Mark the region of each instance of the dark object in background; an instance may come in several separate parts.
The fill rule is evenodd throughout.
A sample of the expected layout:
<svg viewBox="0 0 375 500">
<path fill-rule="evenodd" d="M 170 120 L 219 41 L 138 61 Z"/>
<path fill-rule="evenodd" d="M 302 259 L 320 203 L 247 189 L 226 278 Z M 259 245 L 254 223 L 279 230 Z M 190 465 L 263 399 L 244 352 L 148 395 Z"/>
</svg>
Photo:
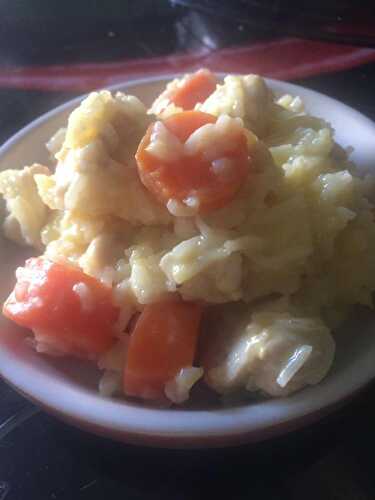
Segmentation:
<svg viewBox="0 0 375 500">
<path fill-rule="evenodd" d="M 14 66 L 26 64 L 52 64 L 65 61 L 69 62 L 111 60 L 117 58 L 147 57 L 169 53 L 175 50 L 176 43 L 175 22 L 181 9 L 172 8 L 168 0 L 67 0 L 63 2 L 56 0 L 1 0 L 0 5 L 0 28 L 1 66 Z"/>
<path fill-rule="evenodd" d="M 287 36 L 327 40 L 356 45 L 375 46 L 375 7 L 366 7 L 366 2 L 319 0 L 314 2 L 297 0 L 284 1 L 280 0 L 107 0 L 67 0 L 63 2 L 56 0 L 1 0 L 0 5 L 0 45 L 3 49 L 0 55 L 0 67 L 18 66 L 36 64 L 40 65 L 70 62 L 84 62 L 159 56 L 202 48 L 213 50 L 220 47 L 246 44 L 267 38 Z"/>
<path fill-rule="evenodd" d="M 172 0 L 172 5 L 181 6 L 205 15 L 207 25 L 211 25 L 214 17 L 218 26 L 217 18 L 223 18 L 222 26 L 225 30 L 225 22 L 236 22 L 241 27 L 240 31 L 251 32 L 270 36 L 285 35 L 324 40 L 370 47 L 375 46 L 375 8 L 373 2 L 318 0 L 312 1 L 294 0 L 233 0 L 229 1 L 215 0 Z"/>
</svg>

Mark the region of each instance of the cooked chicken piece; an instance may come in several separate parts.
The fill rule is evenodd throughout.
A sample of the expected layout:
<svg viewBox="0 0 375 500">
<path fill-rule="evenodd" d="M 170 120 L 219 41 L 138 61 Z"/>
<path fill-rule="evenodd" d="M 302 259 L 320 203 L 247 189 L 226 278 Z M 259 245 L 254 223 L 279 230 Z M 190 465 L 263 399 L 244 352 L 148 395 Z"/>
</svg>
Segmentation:
<svg viewBox="0 0 375 500">
<path fill-rule="evenodd" d="M 267 130 L 268 122 L 271 115 L 270 110 L 273 103 L 271 92 L 262 78 L 256 75 L 251 75 L 241 76 L 230 75 L 225 77 L 223 85 L 218 85 L 216 90 L 209 96 L 203 104 L 197 106 L 200 111 L 206 112 L 218 116 L 225 114 L 235 118 L 238 117 L 243 120 L 244 125 L 260 137 L 264 136 Z"/>
<path fill-rule="evenodd" d="M 6 203 L 6 208 L 9 213 L 4 221 L 4 232 L 7 238 L 21 244 L 31 245 L 41 249 L 42 246 L 40 236 L 41 228 L 46 224 L 49 211 L 39 196 L 35 180 L 35 175 L 43 174 L 47 177 L 51 174 L 48 168 L 39 164 L 32 164 L 34 165 L 25 167 L 21 170 L 6 170 L 0 173 L 0 194 L 2 194 Z"/>
<path fill-rule="evenodd" d="M 286 311 L 282 313 L 264 310 L 256 313 L 251 313 L 242 305 L 233 304 L 211 310 L 209 321 L 212 325 L 209 333 L 202 343 L 202 361 L 205 371 L 205 380 L 210 387 L 222 394 L 243 389 L 254 391 L 260 390 L 272 396 L 285 396 L 307 385 L 314 385 L 321 381 L 327 373 L 333 361 L 335 346 L 333 339 L 327 327 L 318 318 L 294 316 Z"/>
</svg>

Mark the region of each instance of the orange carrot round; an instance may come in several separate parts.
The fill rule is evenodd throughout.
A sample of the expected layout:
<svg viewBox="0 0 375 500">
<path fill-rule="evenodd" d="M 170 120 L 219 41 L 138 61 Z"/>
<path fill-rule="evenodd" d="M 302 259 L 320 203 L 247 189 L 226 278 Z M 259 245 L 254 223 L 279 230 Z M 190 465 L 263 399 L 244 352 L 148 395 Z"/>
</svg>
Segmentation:
<svg viewBox="0 0 375 500">
<path fill-rule="evenodd" d="M 216 88 L 217 80 L 213 73 L 206 69 L 201 69 L 196 72 L 188 76 L 182 84 L 173 91 L 169 97 L 170 102 L 172 102 L 178 107 L 180 107 L 185 110 L 190 110 L 194 108 L 197 103 L 203 103 Z"/>
<path fill-rule="evenodd" d="M 238 133 L 237 137 L 228 144 L 227 150 L 221 148 L 218 160 L 223 158 L 231 164 L 230 174 L 224 177 L 217 174 L 213 168 L 213 160 L 209 160 L 201 153 L 190 155 L 185 155 L 173 161 L 165 161 L 157 157 L 147 150 L 151 140 L 154 124 L 151 124 L 139 145 L 136 157 L 140 179 L 149 191 L 156 197 L 158 201 L 166 205 L 172 199 L 184 203 L 192 196 L 198 201 L 198 213 L 206 213 L 224 206 L 232 200 L 243 184 L 250 170 L 249 153 L 245 133 Z M 163 122 L 165 127 L 183 143 L 196 130 L 205 125 L 215 123 L 217 118 L 209 114 L 197 111 L 185 111 L 171 116 Z"/>
</svg>

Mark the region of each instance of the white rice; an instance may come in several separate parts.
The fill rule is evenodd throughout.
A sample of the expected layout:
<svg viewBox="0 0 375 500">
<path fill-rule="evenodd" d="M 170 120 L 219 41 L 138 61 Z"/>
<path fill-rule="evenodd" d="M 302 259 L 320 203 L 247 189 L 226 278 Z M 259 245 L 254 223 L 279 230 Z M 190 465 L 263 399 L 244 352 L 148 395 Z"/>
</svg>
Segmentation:
<svg viewBox="0 0 375 500">
<path fill-rule="evenodd" d="M 90 289 L 85 283 L 81 282 L 80 282 L 73 285 L 73 292 L 79 297 L 83 313 L 84 312 L 92 312 L 95 307 L 95 302 Z"/>
<path fill-rule="evenodd" d="M 176 404 L 181 404 L 189 399 L 190 391 L 194 384 L 202 377 L 204 372 L 202 368 L 194 367 L 186 367 L 182 368 L 174 378 L 166 383 L 165 388 L 165 393 L 168 398 L 169 399 Z"/>
<path fill-rule="evenodd" d="M 152 131 L 149 145 L 147 146 L 146 151 L 156 157 L 167 162 L 171 162 L 176 161 L 184 155 L 184 147 L 177 137 L 169 131 L 161 121 L 157 121 L 154 125 Z"/>
</svg>

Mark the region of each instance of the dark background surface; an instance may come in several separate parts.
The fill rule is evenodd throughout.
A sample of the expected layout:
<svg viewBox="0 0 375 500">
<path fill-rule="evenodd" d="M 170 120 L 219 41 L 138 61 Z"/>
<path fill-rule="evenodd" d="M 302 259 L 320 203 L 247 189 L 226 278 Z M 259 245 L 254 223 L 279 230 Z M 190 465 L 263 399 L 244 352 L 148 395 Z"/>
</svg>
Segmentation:
<svg viewBox="0 0 375 500">
<path fill-rule="evenodd" d="M 75 499 L 197 499 L 214 497 L 232 499 L 330 499 L 375 500 L 374 448 L 375 391 L 372 385 L 344 407 L 310 427 L 266 443 L 232 449 L 188 451 L 155 450 L 116 444 L 69 427 L 40 411 L 0 381 L 0 500 Z M 250 48 L 259 43 L 276 43 L 287 36 L 328 40 L 363 47 L 373 47 L 375 24 L 370 11 L 351 2 L 315 2 L 300 9 L 301 2 L 266 2 L 174 2 L 156 1 L 56 2 L 36 0 L 32 2 L 7 0 L 0 3 L 0 142 L 4 141 L 20 128 L 42 113 L 83 92 L 81 84 L 67 90 L 59 79 L 49 77 L 49 69 L 64 64 L 63 72 L 87 76 L 86 63 L 101 65 L 122 60 L 125 71 L 132 61 L 138 61 L 140 73 L 149 71 L 150 61 L 179 58 L 179 70 L 184 68 L 184 56 L 204 50 L 205 63 L 228 47 Z M 344 67 L 320 68 L 317 63 L 308 78 L 303 72 L 292 81 L 338 98 L 375 120 L 375 61 L 361 64 L 359 60 Z M 36 85 L 32 79 L 35 68 L 45 83 Z M 296 65 L 305 57 L 302 46 Z M 252 72 L 245 59 L 243 72 Z M 324 48 L 319 44 L 322 62 L 325 57 Z M 23 75 L 15 85 L 13 75 Z M 86 90 L 90 90 L 92 80 L 88 79 Z"/>
</svg>

